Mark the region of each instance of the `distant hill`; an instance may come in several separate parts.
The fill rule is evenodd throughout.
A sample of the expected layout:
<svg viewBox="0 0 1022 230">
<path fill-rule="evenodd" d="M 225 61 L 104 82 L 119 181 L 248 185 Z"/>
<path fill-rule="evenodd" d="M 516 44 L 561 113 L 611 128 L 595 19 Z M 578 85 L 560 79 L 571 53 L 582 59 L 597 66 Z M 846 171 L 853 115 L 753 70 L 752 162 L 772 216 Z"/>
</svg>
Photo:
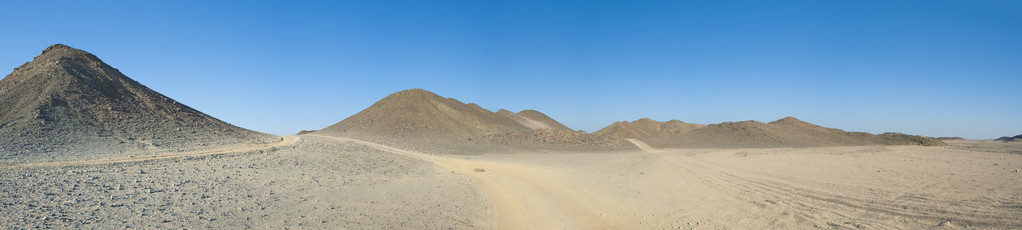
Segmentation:
<svg viewBox="0 0 1022 230">
<path fill-rule="evenodd" d="M 410 89 L 391 94 L 360 112 L 337 123 L 312 133 L 318 134 L 344 136 L 369 140 L 433 153 L 454 153 L 458 154 L 509 151 L 526 149 L 615 149 L 620 146 L 631 147 L 618 140 L 594 137 L 582 132 L 581 135 L 542 113 L 534 110 L 526 110 L 515 113 L 505 110 L 494 112 L 484 109 L 473 103 L 466 104 L 453 98 L 446 98 L 422 89 Z"/>
<path fill-rule="evenodd" d="M 545 129 L 554 130 L 571 130 L 570 128 L 536 110 L 524 110 L 517 113 L 512 113 L 511 111 L 500 109 L 495 113 L 499 116 L 505 117 L 533 130 Z"/>
<path fill-rule="evenodd" d="M 0 158 L 7 162 L 46 159 L 65 159 L 86 158 L 137 151 L 142 152 L 165 149 L 181 150 L 206 148 L 213 145 L 262 142 L 280 139 L 275 136 L 256 132 L 237 127 L 207 115 L 162 95 L 131 79 L 90 53 L 64 45 L 57 44 L 49 47 L 31 61 L 19 67 L 0 81 L 0 131 Z"/>
<path fill-rule="evenodd" d="M 678 135 L 704 126 L 682 122 L 678 120 L 673 120 L 665 122 L 660 122 L 647 118 L 643 118 L 632 122 L 626 122 L 624 121 L 616 122 L 592 134 L 603 137 L 618 138 L 629 138 L 646 137 L 659 136 Z"/>
<path fill-rule="evenodd" d="M 498 115 L 475 104 L 466 104 L 452 98 L 445 98 L 431 92 L 420 89 L 412 89 L 398 92 L 390 95 L 380 100 L 371 106 L 356 114 L 319 131 L 325 133 L 352 133 L 397 134 L 403 135 L 412 134 L 436 134 L 465 137 L 486 134 L 491 134 L 511 132 L 524 132 L 534 130 L 505 116 Z"/>
<path fill-rule="evenodd" d="M 998 141 L 1010 142 L 1017 141 L 1022 141 L 1022 135 L 1017 135 L 1013 137 L 1006 136 L 996 139 Z"/>
<path fill-rule="evenodd" d="M 728 122 L 703 126 L 687 129 L 674 133 L 666 132 L 652 132 L 652 122 L 640 120 L 627 125 L 621 122 L 617 122 L 597 132 L 596 135 L 612 135 L 625 138 L 637 138 L 656 148 L 749 148 L 772 147 L 811 147 L 834 146 L 879 145 L 947 145 L 934 138 L 896 133 L 886 133 L 878 135 L 858 132 L 846 132 L 842 130 L 823 127 L 799 120 L 793 117 L 787 117 L 776 121 L 765 123 L 754 121 Z M 635 125 L 637 123 L 646 125 Z"/>
<path fill-rule="evenodd" d="M 965 138 L 961 137 L 936 137 L 936 139 L 944 141 L 959 140 L 966 140 Z"/>
</svg>

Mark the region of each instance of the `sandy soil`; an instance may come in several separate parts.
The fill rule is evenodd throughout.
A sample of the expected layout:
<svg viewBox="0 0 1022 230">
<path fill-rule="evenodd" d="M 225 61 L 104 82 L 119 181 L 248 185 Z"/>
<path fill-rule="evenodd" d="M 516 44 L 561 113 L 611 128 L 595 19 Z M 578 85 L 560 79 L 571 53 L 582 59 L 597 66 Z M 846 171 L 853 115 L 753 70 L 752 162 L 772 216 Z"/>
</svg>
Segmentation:
<svg viewBox="0 0 1022 230">
<path fill-rule="evenodd" d="M 221 154 L 113 163 L 64 166 L 9 167 L 0 170 L 0 228 L 76 227 L 81 228 L 290 228 L 533 229 L 808 229 L 817 228 L 916 229 L 939 228 L 1022 228 L 1022 155 L 987 149 L 979 151 L 958 145 L 946 147 L 888 146 L 750 149 L 648 149 L 627 152 L 591 153 L 496 154 L 461 156 L 424 154 L 375 143 L 339 137 L 300 134 L 292 143 L 270 149 Z"/>
<path fill-rule="evenodd" d="M 991 140 L 951 140 L 946 142 L 958 149 L 974 151 L 999 152 L 1022 154 L 1022 141 L 1012 141 L 1008 142 Z"/>
</svg>

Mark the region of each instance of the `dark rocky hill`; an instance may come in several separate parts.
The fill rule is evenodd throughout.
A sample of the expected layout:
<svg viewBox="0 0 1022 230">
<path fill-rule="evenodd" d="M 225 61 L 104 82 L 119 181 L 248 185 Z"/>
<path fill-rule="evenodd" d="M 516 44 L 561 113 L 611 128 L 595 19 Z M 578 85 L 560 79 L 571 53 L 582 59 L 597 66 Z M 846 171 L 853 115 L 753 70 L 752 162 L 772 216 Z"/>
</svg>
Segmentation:
<svg viewBox="0 0 1022 230">
<path fill-rule="evenodd" d="M 33 160 L 91 158 L 104 155 L 117 155 L 134 152 L 176 151 L 207 148 L 218 145 L 246 143 L 259 143 L 280 139 L 275 136 L 256 132 L 237 127 L 207 115 L 162 95 L 131 79 L 90 53 L 64 45 L 58 44 L 49 47 L 31 61 L 19 67 L 0 81 L 0 121 L 0 159 L 6 162 Z"/>
<path fill-rule="evenodd" d="M 1013 137 L 1006 136 L 1002 137 L 1001 137 L 995 140 L 1000 141 L 1010 142 L 1015 141 L 1022 141 L 1022 135 L 1017 135 Z"/>
</svg>

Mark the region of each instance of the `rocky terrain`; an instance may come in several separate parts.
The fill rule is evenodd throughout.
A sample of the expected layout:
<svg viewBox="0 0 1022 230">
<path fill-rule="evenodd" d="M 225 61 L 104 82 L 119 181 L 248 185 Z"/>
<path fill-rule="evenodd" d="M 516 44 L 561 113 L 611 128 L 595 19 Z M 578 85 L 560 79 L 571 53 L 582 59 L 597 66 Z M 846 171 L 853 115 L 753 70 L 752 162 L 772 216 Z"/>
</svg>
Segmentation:
<svg viewBox="0 0 1022 230">
<path fill-rule="evenodd" d="M 568 151 L 596 151 L 619 150 L 631 150 L 635 147 L 621 139 L 607 138 L 589 134 L 583 131 L 575 131 L 560 129 L 540 129 L 524 133 L 507 133 L 493 134 L 486 137 L 489 143 L 494 143 L 500 146 L 517 146 L 519 151 L 529 150 L 534 151 L 547 151 L 551 150 Z"/>
<path fill-rule="evenodd" d="M 953 147 L 902 146 L 869 146 L 794 148 L 681 149 L 589 153 L 574 151 L 532 154 L 429 155 L 372 142 L 306 133 L 297 137 L 299 141 L 268 149 L 202 156 L 92 164 L 13 165 L 0 168 L 0 229 L 35 228 L 267 228 L 282 229 L 327 228 L 472 229 L 648 229 L 869 228 L 928 229 L 1016 228 L 1022 225 L 1018 206 L 1022 155 L 997 151 L 978 151 Z M 974 143 L 978 146 L 1008 143 L 990 141 Z"/>
<path fill-rule="evenodd" d="M 0 167 L 0 228 L 5 229 L 114 229 L 135 228 L 206 229 L 359 228 L 426 229 L 450 228 L 461 229 L 487 228 L 487 200 L 468 178 L 435 168 L 430 163 L 389 153 L 362 145 L 313 136 L 303 136 L 297 144 L 272 149 L 231 154 L 105 164 L 41 167 Z"/>
<path fill-rule="evenodd" d="M 156 152 L 194 150 L 223 145 L 259 143 L 279 141 L 279 137 L 243 129 L 204 114 L 154 91 L 127 77 L 92 54 L 63 45 L 58 44 L 49 47 L 31 61 L 19 67 L 0 81 L 0 131 L 0 163 L 5 163 L 73 158 L 78 159 L 134 154 L 148 154 Z"/>
<path fill-rule="evenodd" d="M 389 95 L 364 110 L 329 127 L 313 132 L 317 134 L 341 136 L 373 141 L 429 153 L 448 154 L 472 154 L 520 151 L 524 150 L 537 151 L 556 149 L 575 148 L 587 150 L 607 150 L 634 149 L 634 147 L 619 140 L 591 136 L 583 132 L 576 132 L 544 114 L 534 110 L 526 110 L 515 113 L 505 110 L 492 112 L 472 103 L 466 104 L 452 98 L 445 98 L 423 89 L 411 89 Z"/>
</svg>

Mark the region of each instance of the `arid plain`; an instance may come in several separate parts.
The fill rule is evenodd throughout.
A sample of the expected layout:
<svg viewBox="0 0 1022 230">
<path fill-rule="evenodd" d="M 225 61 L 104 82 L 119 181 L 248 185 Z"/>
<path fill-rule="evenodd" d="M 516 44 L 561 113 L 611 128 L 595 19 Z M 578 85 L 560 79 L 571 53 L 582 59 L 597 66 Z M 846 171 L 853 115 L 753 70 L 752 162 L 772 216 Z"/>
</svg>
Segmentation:
<svg viewBox="0 0 1022 230">
<path fill-rule="evenodd" d="M 1017 141 L 939 140 L 935 138 L 896 133 L 868 134 L 825 128 L 790 117 L 770 122 L 745 121 L 706 125 L 645 119 L 615 123 L 595 133 L 574 131 L 538 111 L 491 111 L 419 89 L 396 92 L 359 113 L 323 129 L 282 137 L 246 130 L 211 117 L 146 88 L 86 52 L 56 44 L 0 81 L 0 229 L 68 228 L 121 228 L 460 229 L 817 229 L 1008 229 L 1022 227 L 1022 148 Z"/>
</svg>

